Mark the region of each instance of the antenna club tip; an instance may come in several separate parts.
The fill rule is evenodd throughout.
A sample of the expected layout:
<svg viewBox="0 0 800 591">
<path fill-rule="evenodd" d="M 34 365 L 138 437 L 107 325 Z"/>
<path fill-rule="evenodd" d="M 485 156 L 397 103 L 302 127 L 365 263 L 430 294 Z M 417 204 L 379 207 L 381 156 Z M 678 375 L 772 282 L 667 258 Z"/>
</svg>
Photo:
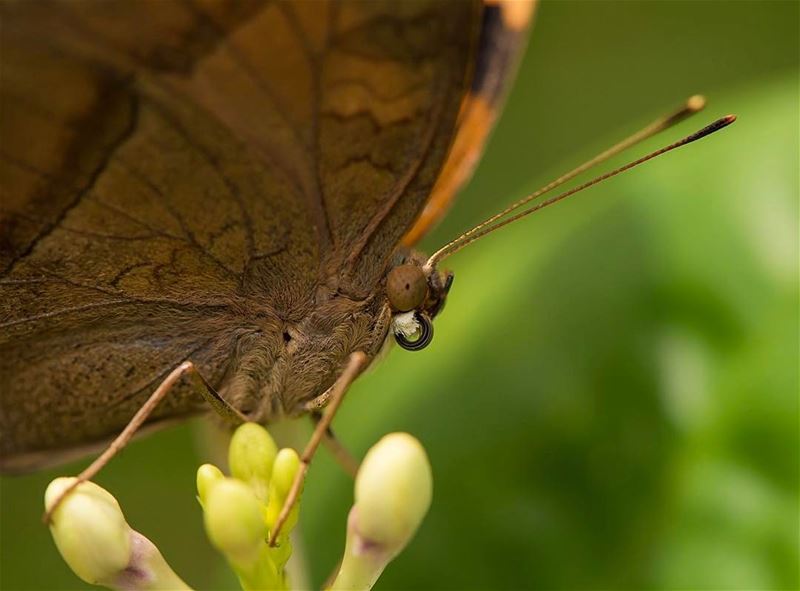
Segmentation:
<svg viewBox="0 0 800 591">
<path fill-rule="evenodd" d="M 701 110 L 705 107 L 707 102 L 705 96 L 698 94 L 692 96 L 687 99 L 686 103 L 686 107 L 689 111 L 693 112 L 697 112 Z"/>
<path fill-rule="evenodd" d="M 705 137 L 718 131 L 728 126 L 736 120 L 736 115 L 728 115 L 715 120 L 714 122 L 681 141 L 679 144 L 684 145 Z"/>
</svg>

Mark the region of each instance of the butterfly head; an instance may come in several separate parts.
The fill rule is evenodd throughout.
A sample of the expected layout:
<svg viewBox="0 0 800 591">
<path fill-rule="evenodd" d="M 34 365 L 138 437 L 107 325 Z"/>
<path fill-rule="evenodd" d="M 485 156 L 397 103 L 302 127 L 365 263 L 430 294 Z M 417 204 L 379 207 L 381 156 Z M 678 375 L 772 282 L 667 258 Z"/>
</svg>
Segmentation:
<svg viewBox="0 0 800 591">
<path fill-rule="evenodd" d="M 424 348 L 431 342 L 433 335 L 433 325 L 432 320 L 442 309 L 453 280 L 453 274 L 449 271 L 441 272 L 434 268 L 425 268 L 424 260 L 417 260 L 414 255 L 390 270 L 386 279 L 386 293 L 392 312 L 392 330 L 399 345 L 405 349 L 415 351 Z"/>
</svg>

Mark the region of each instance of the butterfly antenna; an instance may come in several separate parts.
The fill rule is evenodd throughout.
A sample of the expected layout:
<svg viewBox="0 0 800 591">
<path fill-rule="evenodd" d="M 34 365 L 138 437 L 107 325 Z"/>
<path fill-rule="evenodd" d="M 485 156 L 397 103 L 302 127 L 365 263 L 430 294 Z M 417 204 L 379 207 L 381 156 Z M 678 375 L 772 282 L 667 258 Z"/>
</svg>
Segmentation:
<svg viewBox="0 0 800 591">
<path fill-rule="evenodd" d="M 703 107 L 706 99 L 698 95 L 690 98 L 682 108 L 667 116 L 660 118 L 641 130 L 540 189 L 515 203 L 464 233 L 435 252 L 426 263 L 426 268 L 432 268 L 443 259 L 453 254 L 483 236 L 532 213 L 661 155 L 702 138 L 731 124 L 737 118 L 733 115 L 729 115 L 680 140 L 618 168 L 503 220 L 499 220 L 520 207 L 570 180 L 579 174 L 630 147 L 677 123 Z"/>
<path fill-rule="evenodd" d="M 459 241 L 542 195 L 569 181 L 584 172 L 637 144 L 682 121 L 705 107 L 706 103 L 705 97 L 701 95 L 693 95 L 674 111 L 657 119 L 635 133 L 549 183 L 535 192 L 513 203 L 506 208 L 482 222 L 455 239 L 452 243 Z"/>
</svg>

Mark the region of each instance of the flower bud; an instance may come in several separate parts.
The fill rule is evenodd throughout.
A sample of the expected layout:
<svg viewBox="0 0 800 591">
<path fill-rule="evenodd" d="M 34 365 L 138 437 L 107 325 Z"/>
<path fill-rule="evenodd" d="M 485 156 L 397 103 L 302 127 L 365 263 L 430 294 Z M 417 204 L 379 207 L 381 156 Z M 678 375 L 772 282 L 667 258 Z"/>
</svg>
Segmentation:
<svg viewBox="0 0 800 591">
<path fill-rule="evenodd" d="M 92 482 L 83 482 L 67 495 L 51 515 L 50 529 L 56 544 L 65 561 L 80 578 L 89 583 L 103 585 L 113 589 L 161 591 L 189 590 L 188 586 L 171 569 L 155 545 L 143 535 L 130 528 L 116 500 L 111 494 Z M 58 478 L 49 485 L 45 495 L 45 505 L 48 510 L 76 478 Z"/>
<path fill-rule="evenodd" d="M 212 487 L 217 483 L 221 481 L 225 478 L 220 469 L 211 464 L 203 464 L 198 469 L 196 477 L 196 483 L 198 494 L 201 504 L 204 504 Z"/>
<path fill-rule="evenodd" d="M 357 474 L 355 486 L 355 503 L 349 514 L 345 549 L 340 568 L 330 590 L 366 591 L 371 589 L 386 566 L 405 546 L 416 531 L 430 505 L 432 493 L 432 477 L 427 455 L 419 442 L 409 434 L 396 433 L 385 436 L 369 450 Z"/>
<path fill-rule="evenodd" d="M 73 571 L 84 581 L 93 584 L 109 583 L 128 566 L 131 558 L 131 529 L 127 523 L 116 499 L 104 489 L 91 482 L 83 482 L 67 495 L 51 515 L 50 530 L 61 555 Z M 51 482 L 45 493 L 45 506 L 47 510 L 76 479 L 61 477 Z"/>
<path fill-rule="evenodd" d="M 245 423 L 236 429 L 231 439 L 229 450 L 229 463 L 232 476 L 251 486 L 259 500 L 266 503 L 271 475 L 278 450 L 274 441 L 265 428 L 255 423 Z"/>
<path fill-rule="evenodd" d="M 234 565 L 250 565 L 258 560 L 260 550 L 264 547 L 264 543 L 267 533 L 259 502 L 251 488 L 236 479 L 224 478 L 212 486 L 204 503 L 204 520 L 207 533 L 213 543 Z"/>
<path fill-rule="evenodd" d="M 267 509 L 266 519 L 270 527 L 274 525 L 282 509 L 300 465 L 300 460 L 296 451 L 291 448 L 284 448 L 279 451 L 275 460 L 269 492 L 269 503 Z M 299 502 L 296 503 L 289 515 L 289 517 L 284 525 L 280 536 L 285 538 L 295 525 L 297 520 Z"/>
<path fill-rule="evenodd" d="M 359 533 L 366 541 L 383 545 L 397 553 L 403 548 L 416 531 L 430 506 L 432 495 L 432 475 L 430 465 L 424 449 L 417 439 L 406 433 L 393 433 L 384 437 L 368 451 L 360 467 L 355 484 L 355 505 L 358 520 L 357 527 Z"/>
</svg>

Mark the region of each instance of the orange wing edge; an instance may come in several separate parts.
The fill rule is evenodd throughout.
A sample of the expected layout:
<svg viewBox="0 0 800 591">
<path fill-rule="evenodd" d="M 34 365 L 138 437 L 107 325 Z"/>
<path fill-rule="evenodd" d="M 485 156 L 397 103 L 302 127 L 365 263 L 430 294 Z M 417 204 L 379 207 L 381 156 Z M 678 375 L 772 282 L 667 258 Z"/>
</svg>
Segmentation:
<svg viewBox="0 0 800 591">
<path fill-rule="evenodd" d="M 454 201 L 459 190 L 472 176 L 488 138 L 501 110 L 507 91 L 516 72 L 520 57 L 525 47 L 537 0 L 484 0 L 485 5 L 478 49 L 471 87 L 463 98 L 458 118 L 457 128 L 450 151 L 423 210 L 401 242 L 406 246 L 413 246 L 442 218 Z"/>
</svg>

